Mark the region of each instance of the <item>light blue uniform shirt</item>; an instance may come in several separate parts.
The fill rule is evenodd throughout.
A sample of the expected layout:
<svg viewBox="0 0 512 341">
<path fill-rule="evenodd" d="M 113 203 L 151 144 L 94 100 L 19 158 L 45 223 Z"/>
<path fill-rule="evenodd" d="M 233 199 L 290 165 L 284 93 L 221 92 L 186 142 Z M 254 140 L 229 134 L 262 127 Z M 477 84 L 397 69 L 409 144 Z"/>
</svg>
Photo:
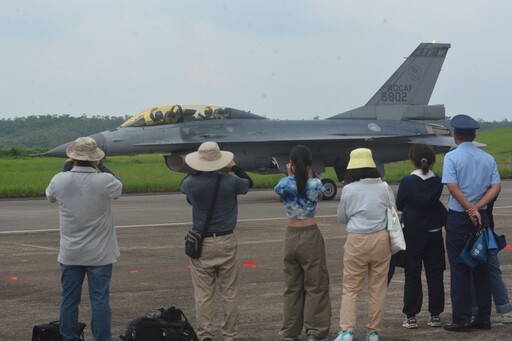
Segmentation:
<svg viewBox="0 0 512 341">
<path fill-rule="evenodd" d="M 277 194 L 281 197 L 286 210 L 287 215 L 289 218 L 302 219 L 314 218 L 319 194 L 325 192 L 325 188 L 322 184 L 320 179 L 316 178 L 307 178 L 306 195 L 299 195 L 298 192 L 294 176 L 289 176 L 281 179 L 274 189 Z"/>
<path fill-rule="evenodd" d="M 444 159 L 442 181 L 445 184 L 456 184 L 465 196 L 472 204 L 476 204 L 487 191 L 491 185 L 501 183 L 500 178 L 496 163 L 493 157 L 487 153 L 474 146 L 473 142 L 465 142 L 460 144 L 457 148 L 447 153 Z M 460 212 L 466 211 L 453 196 L 450 196 L 448 204 L 449 209 Z"/>
</svg>

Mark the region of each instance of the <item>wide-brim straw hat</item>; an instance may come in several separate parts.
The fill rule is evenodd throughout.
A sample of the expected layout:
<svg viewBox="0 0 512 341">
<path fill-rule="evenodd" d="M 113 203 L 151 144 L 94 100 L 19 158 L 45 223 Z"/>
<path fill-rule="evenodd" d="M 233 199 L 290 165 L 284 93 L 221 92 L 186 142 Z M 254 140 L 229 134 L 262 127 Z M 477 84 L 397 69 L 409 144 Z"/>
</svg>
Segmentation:
<svg viewBox="0 0 512 341">
<path fill-rule="evenodd" d="M 216 171 L 221 169 L 225 167 L 232 161 L 234 156 L 232 152 L 226 151 L 221 151 L 217 143 L 215 142 L 205 142 L 200 145 L 197 152 L 193 152 L 186 155 L 185 160 L 188 166 L 195 170 L 208 172 L 211 171 Z"/>
<path fill-rule="evenodd" d="M 79 137 L 66 149 L 66 153 L 69 158 L 80 161 L 98 161 L 102 159 L 105 155 L 104 151 L 100 149 L 97 145 L 95 140 L 89 137 Z"/>
<path fill-rule="evenodd" d="M 372 168 L 376 168 L 376 165 L 373 159 L 371 150 L 366 148 L 360 148 L 353 150 L 350 154 L 350 159 L 346 169 Z"/>
</svg>

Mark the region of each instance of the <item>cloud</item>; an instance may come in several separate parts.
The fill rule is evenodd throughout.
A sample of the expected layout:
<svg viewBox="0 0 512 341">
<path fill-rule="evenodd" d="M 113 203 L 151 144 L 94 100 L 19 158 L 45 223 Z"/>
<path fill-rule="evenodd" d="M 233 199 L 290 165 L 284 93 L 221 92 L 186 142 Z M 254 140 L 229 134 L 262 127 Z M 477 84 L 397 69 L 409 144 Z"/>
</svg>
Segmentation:
<svg viewBox="0 0 512 341">
<path fill-rule="evenodd" d="M 51 0 L 43 3 L 32 1 L 7 3 L 0 17 L 0 44 L 6 48 L 0 56 L 0 100 L 3 105 L 0 118 L 32 114 L 123 115 L 134 113 L 155 105 L 182 103 L 216 104 L 236 107 L 276 118 L 311 118 L 317 115 L 324 118 L 364 104 L 420 42 L 436 40 L 453 43 L 430 103 L 445 103 L 448 112 L 464 110 L 492 119 L 507 118 L 507 106 L 501 96 L 510 85 L 512 45 L 507 44 L 511 4 L 502 0 L 493 2 L 452 0 L 388 1 L 279 1 L 273 0 L 251 1 L 155 1 L 84 1 Z"/>
</svg>

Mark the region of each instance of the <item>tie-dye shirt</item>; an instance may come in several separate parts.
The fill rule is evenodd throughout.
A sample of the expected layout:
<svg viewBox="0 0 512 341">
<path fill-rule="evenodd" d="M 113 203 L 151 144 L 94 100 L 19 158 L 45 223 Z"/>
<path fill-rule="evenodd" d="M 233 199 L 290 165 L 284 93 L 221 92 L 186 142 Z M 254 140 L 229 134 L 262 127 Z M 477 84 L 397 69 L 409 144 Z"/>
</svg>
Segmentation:
<svg viewBox="0 0 512 341">
<path fill-rule="evenodd" d="M 289 176 L 281 179 L 274 189 L 277 194 L 281 197 L 288 217 L 298 219 L 306 219 L 314 217 L 319 194 L 325 192 L 325 189 L 319 178 L 307 178 L 306 195 L 300 195 L 299 196 L 294 176 Z"/>
</svg>

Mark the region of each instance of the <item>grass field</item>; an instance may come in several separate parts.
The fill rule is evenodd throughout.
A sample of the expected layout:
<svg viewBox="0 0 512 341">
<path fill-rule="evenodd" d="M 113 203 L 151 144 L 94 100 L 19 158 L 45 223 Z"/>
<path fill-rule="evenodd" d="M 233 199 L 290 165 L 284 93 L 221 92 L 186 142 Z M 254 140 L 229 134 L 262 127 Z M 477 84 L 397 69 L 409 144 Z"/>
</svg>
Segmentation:
<svg viewBox="0 0 512 341">
<path fill-rule="evenodd" d="M 26 157 L 22 158 L 0 158 L 0 198 L 13 198 L 36 197 L 44 196 L 44 191 L 50 180 L 62 167 L 64 159 L 39 157 Z M 123 181 L 126 193 L 165 192 L 178 191 L 184 174 L 170 172 L 164 164 L 162 156 L 158 155 L 136 155 L 138 156 L 109 157 L 106 163 Z M 512 178 L 512 127 L 478 132 L 477 141 L 487 144 L 483 149 L 495 157 L 502 179 Z M 412 171 L 412 167 L 409 161 L 386 164 L 384 180 L 392 183 L 397 182 Z M 272 175 L 263 175 L 251 174 L 255 184 L 255 188 L 272 188 L 282 176 L 278 174 Z M 437 174 L 441 174 L 443 157 L 438 155 L 434 170 Z M 335 172 L 331 167 L 321 176 L 336 180 Z"/>
</svg>

